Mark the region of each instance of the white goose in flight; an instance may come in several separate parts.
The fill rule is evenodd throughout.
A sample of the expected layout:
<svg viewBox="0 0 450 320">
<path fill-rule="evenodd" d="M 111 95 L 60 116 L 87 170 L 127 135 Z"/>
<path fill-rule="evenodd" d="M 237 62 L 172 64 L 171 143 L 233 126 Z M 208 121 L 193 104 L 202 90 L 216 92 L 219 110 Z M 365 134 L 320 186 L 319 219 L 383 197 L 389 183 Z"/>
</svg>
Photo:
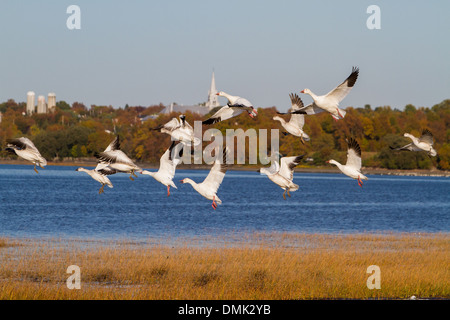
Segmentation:
<svg viewBox="0 0 450 320">
<path fill-rule="evenodd" d="M 178 120 L 177 118 L 173 118 L 168 122 L 153 129 L 154 130 L 160 130 L 160 132 L 165 133 L 170 135 L 173 141 L 179 141 L 184 144 L 188 146 L 192 145 L 196 146 L 201 143 L 200 139 L 194 136 L 194 131 L 192 127 L 186 120 L 184 115 L 180 115 Z"/>
<path fill-rule="evenodd" d="M 434 142 L 432 133 L 427 129 L 422 130 L 422 135 L 418 138 L 408 133 L 405 133 L 404 136 L 409 138 L 413 141 L 411 143 L 399 148 L 397 148 L 389 147 L 393 150 L 416 151 L 426 151 L 429 156 L 436 156 L 437 154 L 436 150 L 432 147 Z"/>
<path fill-rule="evenodd" d="M 300 92 L 302 93 L 309 94 L 313 98 L 314 102 L 300 109 L 307 112 L 307 114 L 316 114 L 325 111 L 329 112 L 335 120 L 343 119 L 345 117 L 346 111 L 339 108 L 339 103 L 348 95 L 355 83 L 358 77 L 359 72 L 358 68 L 353 67 L 352 72 L 345 81 L 325 95 L 319 96 L 315 94 L 309 89 L 305 89 Z"/>
<path fill-rule="evenodd" d="M 119 136 L 118 135 L 112 143 L 106 148 L 104 152 L 93 154 L 99 161 L 99 162 L 95 170 L 99 171 L 107 167 L 109 167 L 116 170 L 117 172 L 130 173 L 130 179 L 134 180 L 132 176 L 136 176 L 135 172 L 141 172 L 143 169 L 136 165 L 124 152 L 120 150 Z"/>
<path fill-rule="evenodd" d="M 215 209 L 217 208 L 217 204 L 221 204 L 222 202 L 217 195 L 217 192 L 222 182 L 224 177 L 227 170 L 226 158 L 227 158 L 228 149 L 227 147 L 223 149 L 223 155 L 222 159 L 217 158 L 207 177 L 206 177 L 202 183 L 197 183 L 187 177 L 179 182 L 191 184 L 194 189 L 200 194 L 204 197 L 208 199 L 213 201 L 211 206 Z"/>
<path fill-rule="evenodd" d="M 107 175 L 111 175 L 116 173 L 117 171 L 108 167 L 105 168 L 100 170 L 95 170 L 97 169 L 89 170 L 81 167 L 76 169 L 76 171 L 78 171 L 85 172 L 95 180 L 101 183 L 103 185 L 102 186 L 99 190 L 99 194 L 105 193 L 104 192 L 104 186 L 106 185 L 111 188 L 113 188 L 113 185 L 107 176 Z"/>
<path fill-rule="evenodd" d="M 249 116 L 253 118 L 257 115 L 257 111 L 253 106 L 251 102 L 244 98 L 237 96 L 233 96 L 221 91 L 216 94 L 217 95 L 228 98 L 228 104 L 220 109 L 213 115 L 208 119 L 203 121 L 202 124 L 212 124 L 229 119 L 235 117 L 239 115 L 245 111 L 249 114 Z"/>
<path fill-rule="evenodd" d="M 304 155 L 299 156 L 283 157 L 280 159 L 281 165 L 277 161 L 273 161 L 272 165 L 268 168 L 260 168 L 259 172 L 268 176 L 269 179 L 279 186 L 284 190 L 283 197 L 286 201 L 286 193 L 291 198 L 290 191 L 295 191 L 299 189 L 299 186 L 293 182 L 293 173 L 294 169 L 300 162 Z"/>
<path fill-rule="evenodd" d="M 181 143 L 176 144 L 174 140 L 171 145 L 160 158 L 160 166 L 158 172 L 152 172 L 145 170 L 140 173 L 145 174 L 151 176 L 156 180 L 166 186 L 167 186 L 167 196 L 170 196 L 170 188 L 171 186 L 177 189 L 177 188 L 172 179 L 174 178 L 176 166 L 181 162 L 181 158 L 183 154 L 183 144 Z"/>
<path fill-rule="evenodd" d="M 25 137 L 22 137 L 14 139 L 7 139 L 7 146 L 6 150 L 11 152 L 15 152 L 18 156 L 24 159 L 33 163 L 34 165 L 34 170 L 37 174 L 38 172 L 36 165 L 42 168 L 47 165 L 47 161 L 40 153 L 31 140 Z"/>
<path fill-rule="evenodd" d="M 351 138 L 347 141 L 348 145 L 347 156 L 347 161 L 345 165 L 343 165 L 333 159 L 326 162 L 337 166 L 341 171 L 341 172 L 350 177 L 357 180 L 360 187 L 364 186 L 362 180 L 368 180 L 368 178 L 361 173 L 361 150 L 359 145 L 355 139 Z"/>
<path fill-rule="evenodd" d="M 303 103 L 299 96 L 291 93 L 290 95 L 292 107 L 287 113 L 291 113 L 291 117 L 289 122 L 287 122 L 282 118 L 278 116 L 273 117 L 273 121 L 274 120 L 280 121 L 281 124 L 287 132 L 295 136 L 300 137 L 302 143 L 304 144 L 304 140 L 309 141 L 310 137 L 303 131 L 303 127 L 305 122 L 304 114 L 294 113 L 298 111 L 303 107 Z M 279 114 L 287 114 L 283 113 L 277 112 Z M 307 112 L 301 111 L 303 113 Z"/>
</svg>

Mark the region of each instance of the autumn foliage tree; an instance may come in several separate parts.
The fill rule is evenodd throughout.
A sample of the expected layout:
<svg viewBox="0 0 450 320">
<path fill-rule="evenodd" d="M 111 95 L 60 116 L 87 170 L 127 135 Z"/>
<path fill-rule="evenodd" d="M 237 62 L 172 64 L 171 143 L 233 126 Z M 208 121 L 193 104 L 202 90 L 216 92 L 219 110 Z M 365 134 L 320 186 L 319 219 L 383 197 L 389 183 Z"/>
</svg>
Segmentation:
<svg viewBox="0 0 450 320">
<path fill-rule="evenodd" d="M 367 167 L 379 167 L 391 169 L 429 169 L 433 167 L 444 170 L 450 170 L 450 99 L 428 108 L 406 105 L 403 111 L 384 106 L 373 108 L 368 104 L 361 108 L 346 107 L 347 114 L 343 120 L 336 121 L 327 113 L 306 116 L 304 130 L 312 139 L 303 145 L 299 138 L 281 133 L 284 131 L 279 122 L 272 120 L 277 111 L 276 107 L 258 109 L 258 116 L 252 120 L 245 112 L 237 117 L 211 125 L 202 127 L 203 133 L 210 128 L 215 128 L 225 136 L 227 129 L 254 129 L 258 134 L 260 129 L 268 129 L 267 145 L 270 149 L 270 130 L 279 130 L 280 153 L 286 156 L 304 154 L 313 160 L 308 164 L 323 166 L 331 158 L 344 162 L 346 157 L 346 138 L 353 137 L 360 143 L 363 155 L 363 165 Z M 171 143 L 168 135 L 152 129 L 179 115 L 178 113 L 165 114 L 159 112 L 165 107 L 161 104 L 146 107 L 140 106 L 127 106 L 123 108 L 92 105 L 89 109 L 82 102 L 74 102 L 71 106 L 63 101 L 58 101 L 54 113 L 25 115 L 25 104 L 10 99 L 0 104 L 2 119 L 0 126 L 0 158 L 12 157 L 4 149 L 8 138 L 26 136 L 33 140 L 44 156 L 50 160 L 69 158 L 93 157 L 94 153 L 103 151 L 116 134 L 121 137 L 121 149 L 137 161 L 157 164 L 162 154 Z M 397 147 L 411 142 L 402 135 L 407 132 L 419 137 L 423 128 L 427 128 L 433 133 L 435 140 L 434 146 L 438 153 L 437 157 L 429 157 L 423 152 L 393 152 L 388 146 Z M 191 125 L 208 117 L 187 111 L 186 118 Z M 247 137 L 246 147 L 248 156 L 249 141 Z M 211 142 L 203 141 L 203 148 Z M 290 116 L 285 115 L 286 121 Z"/>
</svg>

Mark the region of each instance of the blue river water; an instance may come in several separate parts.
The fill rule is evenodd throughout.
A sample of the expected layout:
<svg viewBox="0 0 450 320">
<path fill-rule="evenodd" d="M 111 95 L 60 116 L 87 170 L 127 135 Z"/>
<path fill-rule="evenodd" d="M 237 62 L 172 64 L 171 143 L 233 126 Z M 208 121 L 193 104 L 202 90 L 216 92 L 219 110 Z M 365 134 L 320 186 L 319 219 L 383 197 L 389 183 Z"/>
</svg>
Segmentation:
<svg viewBox="0 0 450 320">
<path fill-rule="evenodd" d="M 275 232 L 325 233 L 442 232 L 450 232 L 450 178 L 440 177 L 370 176 L 361 189 L 355 181 L 341 174 L 294 173 L 294 181 L 301 189 L 291 193 L 292 197 L 284 201 L 282 197 L 283 190 L 255 171 L 228 171 L 218 193 L 223 203 L 214 211 L 210 201 L 202 197 L 189 184 L 181 184 L 179 180 L 188 177 L 200 183 L 208 174 L 208 170 L 177 170 L 174 181 L 179 189 L 171 189 L 171 196 L 167 197 L 167 188 L 149 176 L 140 175 L 132 182 L 125 173 L 109 176 L 115 188 L 105 187 L 105 194 L 98 195 L 98 190 L 101 185 L 85 173 L 75 171 L 76 167 L 62 166 L 48 166 L 37 174 L 27 165 L 0 165 L 0 236 L 17 237 L 44 237 L 106 239 L 138 239 L 174 237 L 223 236 L 230 233 Z"/>
</svg>

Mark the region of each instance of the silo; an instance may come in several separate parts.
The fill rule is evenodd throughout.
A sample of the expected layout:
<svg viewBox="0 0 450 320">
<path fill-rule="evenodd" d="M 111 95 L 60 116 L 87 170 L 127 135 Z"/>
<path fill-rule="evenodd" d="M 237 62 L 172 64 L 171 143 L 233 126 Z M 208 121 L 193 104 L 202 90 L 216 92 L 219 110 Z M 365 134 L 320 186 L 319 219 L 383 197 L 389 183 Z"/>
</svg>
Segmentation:
<svg viewBox="0 0 450 320">
<path fill-rule="evenodd" d="M 41 96 L 38 97 L 38 101 L 37 112 L 38 114 L 47 113 L 47 106 L 46 104 L 45 97 L 41 95 Z"/>
<path fill-rule="evenodd" d="M 56 97 L 55 93 L 49 93 L 48 96 L 48 103 L 47 107 L 49 112 L 54 112 L 56 107 Z"/>
<path fill-rule="evenodd" d="M 27 94 L 27 100 L 26 113 L 29 115 L 33 114 L 35 111 L 35 94 L 33 91 L 29 91 Z"/>
</svg>

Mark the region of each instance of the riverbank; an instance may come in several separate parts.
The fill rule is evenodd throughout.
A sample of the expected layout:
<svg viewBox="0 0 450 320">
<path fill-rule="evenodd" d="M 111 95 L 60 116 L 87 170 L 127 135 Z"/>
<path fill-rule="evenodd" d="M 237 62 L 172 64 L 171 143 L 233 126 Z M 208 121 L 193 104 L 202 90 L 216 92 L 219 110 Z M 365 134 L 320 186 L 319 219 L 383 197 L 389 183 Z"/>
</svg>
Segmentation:
<svg viewBox="0 0 450 320">
<path fill-rule="evenodd" d="M 450 249 L 449 233 L 363 234 L 343 235 L 282 233 L 254 233 L 230 243 L 223 239 L 220 246 L 203 244 L 199 246 L 195 239 L 176 241 L 177 245 L 166 245 L 153 242 L 69 240 L 0 238 L 0 299 L 221 299 L 407 299 L 413 296 L 419 298 L 450 299 L 450 280 L 448 274 L 448 256 Z M 67 268 L 72 265 L 80 266 L 81 289 L 67 289 Z M 368 289 L 367 281 L 374 271 L 368 272 L 368 267 L 374 265 L 380 268 L 380 289 Z"/>
<path fill-rule="evenodd" d="M 362 167 L 362 172 L 369 175 L 387 175 L 410 176 L 433 176 L 450 177 L 450 171 L 445 171 L 436 169 L 424 170 L 415 169 L 413 170 L 402 170 L 379 168 Z M 87 158 L 83 160 L 69 160 L 55 162 L 49 161 L 47 166 L 67 166 L 90 167 L 95 167 L 97 163 L 95 159 Z M 309 166 L 301 165 L 295 168 L 295 172 L 314 173 L 341 173 L 335 166 Z M 183 170 L 210 170 L 211 165 L 202 165 L 194 164 L 186 165 L 182 164 L 176 167 Z M 231 165 L 228 170 L 243 171 L 257 171 L 261 166 L 253 165 Z M 0 159 L 0 164 L 17 165 L 30 165 L 30 162 L 19 159 L 16 160 L 12 159 Z M 159 169 L 159 164 L 140 162 L 135 163 L 145 169 Z"/>
</svg>

